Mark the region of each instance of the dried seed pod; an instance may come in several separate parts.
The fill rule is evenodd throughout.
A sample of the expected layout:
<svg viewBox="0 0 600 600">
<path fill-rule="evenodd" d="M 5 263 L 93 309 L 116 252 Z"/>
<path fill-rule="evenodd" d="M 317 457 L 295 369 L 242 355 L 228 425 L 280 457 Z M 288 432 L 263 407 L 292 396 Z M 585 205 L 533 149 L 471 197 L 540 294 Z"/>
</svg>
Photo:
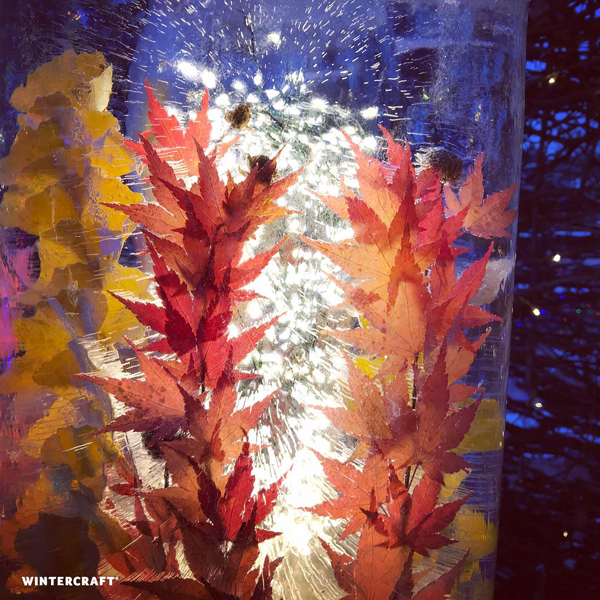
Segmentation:
<svg viewBox="0 0 600 600">
<path fill-rule="evenodd" d="M 248 165 L 251 172 L 258 166 L 258 177 L 261 182 L 270 184 L 277 175 L 276 165 L 273 163 L 269 164 L 270 158 L 265 155 L 261 155 L 257 156 L 248 156 Z"/>
<path fill-rule="evenodd" d="M 251 118 L 252 114 L 249 106 L 244 103 L 240 103 L 230 110 L 225 115 L 225 120 L 230 123 L 233 128 L 241 130 L 247 126 Z"/>
<path fill-rule="evenodd" d="M 417 159 L 423 168 L 434 168 L 439 169 L 442 181 L 451 183 L 457 181 L 462 177 L 463 171 L 463 161 L 458 155 L 442 147 L 434 147 L 429 149 L 425 152 L 418 155 Z"/>
</svg>

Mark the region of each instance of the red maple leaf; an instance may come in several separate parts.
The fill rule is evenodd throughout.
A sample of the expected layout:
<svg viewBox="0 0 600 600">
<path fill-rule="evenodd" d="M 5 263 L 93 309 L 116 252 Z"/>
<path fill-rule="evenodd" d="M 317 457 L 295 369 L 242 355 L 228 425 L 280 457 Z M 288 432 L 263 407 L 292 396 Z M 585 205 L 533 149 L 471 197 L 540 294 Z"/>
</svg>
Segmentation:
<svg viewBox="0 0 600 600">
<path fill-rule="evenodd" d="M 442 348 L 433 367 L 421 386 L 417 385 L 418 395 L 416 402 L 416 409 L 411 408 L 408 397 L 398 402 L 398 414 L 390 423 L 394 438 L 387 440 L 381 440 L 378 445 L 385 457 L 391 461 L 397 470 L 410 466 L 422 468 L 426 476 L 438 483 L 443 484 L 443 473 L 452 473 L 468 468 L 468 464 L 462 457 L 450 451 L 458 446 L 468 431 L 479 405 L 479 400 L 462 409 L 452 412 L 448 379 L 446 371 L 446 350 Z"/>
<path fill-rule="evenodd" d="M 130 342 L 139 362 L 141 371 L 144 375 L 144 379 L 127 379 L 101 378 L 82 374 L 77 376 L 100 386 L 107 392 L 113 395 L 120 401 L 133 409 L 118 417 L 98 432 L 109 431 L 152 431 L 151 445 L 175 435 L 185 423 L 185 411 L 186 395 L 179 385 L 177 380 L 165 369 L 161 361 L 146 356 L 143 351 Z"/>
<path fill-rule="evenodd" d="M 319 504 L 308 509 L 311 513 L 336 519 L 349 519 L 341 538 L 345 537 L 360 530 L 365 524 L 367 519 L 364 509 L 369 507 L 372 491 L 374 491 L 377 502 L 383 503 L 386 497 L 388 482 L 388 465 L 380 455 L 374 454 L 369 457 L 362 469 L 319 455 L 327 480 L 335 489 L 339 493 L 338 497 Z"/>
<path fill-rule="evenodd" d="M 276 482 L 269 488 L 253 496 L 254 477 L 252 473 L 252 460 L 249 453 L 249 445 L 246 441 L 222 492 L 213 480 L 211 474 L 189 457 L 190 463 L 194 465 L 197 481 L 197 498 L 205 518 L 192 522 L 175 506 L 171 505 L 181 533 L 186 559 L 195 578 L 208 589 L 214 598 L 228 597 L 217 594 L 228 594 L 234 598 L 249 598 L 256 590 L 258 571 L 253 567 L 259 554 L 259 543 L 278 534 L 261 529 L 257 526 L 271 513 L 281 482 Z M 266 562 L 262 575 L 263 580 L 257 584 L 266 598 L 270 587 L 267 583 L 278 563 L 270 566 Z"/>
<path fill-rule="evenodd" d="M 429 556 L 429 550 L 441 548 L 455 542 L 440 533 L 451 524 L 459 510 L 469 497 L 469 494 L 459 499 L 436 507 L 441 486 L 438 482 L 433 481 L 424 476 L 411 494 L 398 479 L 395 469 L 391 466 L 387 500 L 385 513 L 378 512 L 370 515 L 374 522 L 377 531 L 386 537 L 388 547 L 403 546 L 408 546 L 418 553 L 424 556 Z"/>
<path fill-rule="evenodd" d="M 330 335 L 355 346 L 370 354 L 387 357 L 386 370 L 397 373 L 405 362 L 412 363 L 414 359 L 424 348 L 426 329 L 426 309 L 429 296 L 425 278 L 416 264 L 409 245 L 408 236 L 404 236 L 404 244 L 398 251 L 394 264 L 388 276 L 388 283 L 383 297 L 375 292 L 366 293 L 361 287 L 337 282 L 346 294 L 346 298 L 356 309 L 360 310 L 370 326 L 345 330 L 327 331 Z"/>
<path fill-rule="evenodd" d="M 197 141 L 203 148 L 207 148 L 210 140 L 211 126 L 208 116 L 209 100 L 209 91 L 205 90 L 200 110 L 194 118 L 189 118 L 185 130 L 174 115 L 169 115 L 164 106 L 158 101 L 150 84 L 146 79 L 145 86 L 148 102 L 148 115 L 151 125 L 151 130 L 142 137 L 147 140 L 152 134 L 157 145 L 156 150 L 159 156 L 171 162 L 179 176 L 186 176 L 195 174 L 196 170 L 195 155 L 195 142 Z M 144 156 L 143 144 L 127 140 L 126 145 L 140 156 Z"/>
<path fill-rule="evenodd" d="M 484 198 L 483 175 L 482 171 L 483 161 L 483 154 L 479 154 L 476 159 L 475 164 L 462 186 L 458 198 L 448 185 L 445 189 L 446 212 L 450 215 L 466 211 L 463 227 L 475 236 L 487 239 L 511 236 L 506 230 L 516 218 L 517 210 L 507 210 L 511 200 L 517 188 L 517 183 L 503 191 L 494 193 Z"/>
<path fill-rule="evenodd" d="M 406 566 L 412 561 L 412 553 L 410 548 L 398 546 L 388 548 L 386 544 L 386 537 L 377 531 L 372 515 L 376 509 L 375 497 L 373 492 L 370 506 L 371 512 L 365 511 L 368 517 L 359 539 L 357 554 L 355 560 L 348 556 L 334 551 L 329 545 L 321 541 L 330 559 L 338 585 L 347 593 L 342 600 L 386 600 L 390 599 Z"/>
</svg>

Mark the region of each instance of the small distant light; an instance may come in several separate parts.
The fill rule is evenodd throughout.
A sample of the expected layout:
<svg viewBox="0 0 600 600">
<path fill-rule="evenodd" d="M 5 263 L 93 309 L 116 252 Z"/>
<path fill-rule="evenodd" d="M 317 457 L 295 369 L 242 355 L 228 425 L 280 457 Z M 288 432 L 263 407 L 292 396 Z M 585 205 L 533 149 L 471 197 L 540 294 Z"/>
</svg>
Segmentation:
<svg viewBox="0 0 600 600">
<path fill-rule="evenodd" d="M 324 99 L 318 98 L 314 98 L 311 103 L 311 107 L 317 110 L 324 111 L 327 107 L 327 103 Z"/>
<path fill-rule="evenodd" d="M 192 63 L 188 61 L 182 60 L 177 63 L 177 68 L 182 75 L 188 79 L 196 80 L 200 76 L 200 72 L 197 66 Z"/>
<path fill-rule="evenodd" d="M 375 107 L 370 107 L 365 109 L 361 111 L 361 114 L 364 119 L 373 119 L 377 118 L 379 114 L 379 110 L 378 107 L 373 106 Z"/>
<path fill-rule="evenodd" d="M 281 36 L 279 32 L 270 32 L 267 37 L 267 41 L 278 47 L 281 45 Z"/>
<path fill-rule="evenodd" d="M 554 255 L 552 259 L 555 262 L 560 262 L 561 258 L 562 258 L 560 254 L 558 254 L 558 253 Z"/>
<path fill-rule="evenodd" d="M 207 70 L 203 70 L 201 74 L 201 78 L 202 82 L 206 88 L 211 89 L 215 88 L 217 84 L 217 80 L 215 75 L 211 72 Z"/>
<path fill-rule="evenodd" d="M 218 106 L 222 107 L 226 107 L 230 105 L 230 99 L 228 95 L 226 94 L 220 94 L 215 100 L 215 104 Z"/>
<path fill-rule="evenodd" d="M 536 317 L 541 315 L 541 312 L 539 308 L 534 308 L 532 311 L 532 312 Z"/>
<path fill-rule="evenodd" d="M 568 537 L 569 533 L 568 535 L 568 531 L 563 531 L 563 537 L 566 537 L 564 538 Z"/>
<path fill-rule="evenodd" d="M 536 408 L 542 408 L 543 404 L 540 402 L 536 402 L 535 405 Z"/>
<path fill-rule="evenodd" d="M 548 81 L 549 84 L 554 84 L 556 81 L 555 77 L 550 77 Z"/>
<path fill-rule="evenodd" d="M 377 148 L 377 139 L 373 136 L 369 136 L 363 140 L 363 145 L 367 148 L 371 150 L 376 150 Z"/>
</svg>

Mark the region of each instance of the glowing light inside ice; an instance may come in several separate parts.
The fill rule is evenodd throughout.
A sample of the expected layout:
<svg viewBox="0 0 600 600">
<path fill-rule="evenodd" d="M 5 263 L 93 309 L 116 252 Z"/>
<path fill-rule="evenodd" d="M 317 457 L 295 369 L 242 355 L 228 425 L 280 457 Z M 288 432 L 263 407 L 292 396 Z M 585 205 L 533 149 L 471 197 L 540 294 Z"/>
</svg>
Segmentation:
<svg viewBox="0 0 600 600">
<path fill-rule="evenodd" d="M 191 62 L 186 60 L 182 60 L 177 63 L 177 68 L 182 75 L 186 78 L 192 80 L 199 80 L 201 73 L 197 66 Z"/>
<path fill-rule="evenodd" d="M 268 34 L 267 39 L 268 42 L 274 45 L 275 45 L 278 49 L 281 44 L 282 41 L 281 36 L 279 32 L 272 32 Z"/>
<path fill-rule="evenodd" d="M 377 148 L 377 139 L 373 136 L 369 136 L 362 141 L 362 146 L 370 150 L 376 150 Z"/>
<path fill-rule="evenodd" d="M 203 84 L 206 88 L 211 89 L 215 88 L 217 84 L 217 80 L 215 74 L 208 70 L 203 70 L 201 74 L 201 80 Z"/>
<path fill-rule="evenodd" d="M 379 113 L 379 108 L 374 106 L 375 107 L 370 107 L 361 111 L 361 114 L 363 118 L 368 119 L 374 119 L 378 117 Z"/>
<path fill-rule="evenodd" d="M 234 80 L 232 84 L 232 88 L 237 91 L 241 92 L 245 92 L 246 90 L 246 84 L 243 82 L 239 80 Z"/>
<path fill-rule="evenodd" d="M 311 105 L 314 109 L 323 111 L 324 109 L 325 111 L 328 105 L 327 102 L 323 99 L 319 98 L 316 98 L 312 100 Z"/>
<path fill-rule="evenodd" d="M 215 104 L 220 107 L 226 107 L 230 105 L 231 103 L 229 96 L 226 94 L 220 94 L 215 100 Z"/>
</svg>

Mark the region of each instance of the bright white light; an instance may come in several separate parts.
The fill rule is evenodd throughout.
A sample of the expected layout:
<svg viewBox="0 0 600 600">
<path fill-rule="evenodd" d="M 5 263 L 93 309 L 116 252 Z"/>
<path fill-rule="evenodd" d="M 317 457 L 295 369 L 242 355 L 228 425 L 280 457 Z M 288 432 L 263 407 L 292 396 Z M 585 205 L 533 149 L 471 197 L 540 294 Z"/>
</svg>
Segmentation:
<svg viewBox="0 0 600 600">
<path fill-rule="evenodd" d="M 288 227 L 290 232 L 297 233 L 303 231 L 303 225 L 301 220 L 294 216 L 288 219 Z M 291 271 L 289 276 L 296 276 Z M 296 283 L 300 283 L 300 280 L 293 282 Z"/>
<path fill-rule="evenodd" d="M 226 94 L 220 94 L 215 100 L 215 104 L 220 107 L 226 107 L 230 105 L 230 99 L 228 95 Z"/>
<path fill-rule="evenodd" d="M 255 299 L 250 302 L 247 306 L 246 310 L 248 315 L 252 319 L 257 320 L 263 315 L 263 311 L 261 305 L 259 301 Z"/>
<path fill-rule="evenodd" d="M 563 537 L 566 537 L 564 538 L 568 537 L 568 531 L 563 531 Z"/>
<path fill-rule="evenodd" d="M 555 262 L 560 262 L 561 258 L 562 258 L 560 254 L 558 254 L 558 253 L 554 255 L 552 259 Z"/>
<path fill-rule="evenodd" d="M 287 115 L 294 116 L 299 116 L 301 115 L 301 111 L 295 106 L 288 106 L 284 111 Z"/>
<path fill-rule="evenodd" d="M 256 94 L 252 93 L 247 96 L 247 102 L 250 103 L 257 103 L 259 102 L 259 98 Z"/>
<path fill-rule="evenodd" d="M 283 99 L 279 99 L 273 103 L 273 108 L 276 110 L 281 111 L 285 107 L 285 103 Z"/>
<path fill-rule="evenodd" d="M 167 105 L 166 107 L 165 105 L 165 112 L 166 110 L 168 116 L 175 116 L 180 122 L 182 121 L 183 113 L 176 107 L 171 105 Z"/>
<path fill-rule="evenodd" d="M 271 100 L 277 97 L 280 93 L 278 90 L 274 89 L 267 89 L 269 90 L 265 90 L 265 94 L 266 94 L 269 100 Z"/>
<path fill-rule="evenodd" d="M 232 84 L 233 89 L 240 92 L 244 92 L 246 89 L 246 87 L 245 83 L 239 80 L 235 80 Z"/>
<path fill-rule="evenodd" d="M 312 108 L 316 109 L 317 110 L 324 111 L 327 107 L 327 103 L 324 99 L 318 98 L 316 98 L 312 100 L 311 104 Z"/>
<path fill-rule="evenodd" d="M 214 123 L 215 122 L 219 120 L 222 116 L 222 111 L 216 108 L 212 108 L 208 110 L 208 114 L 207 115 L 210 121 Z"/>
<path fill-rule="evenodd" d="M 270 32 L 267 37 L 267 41 L 273 44 L 274 44 L 278 49 L 281 44 L 281 36 L 279 32 Z"/>
<path fill-rule="evenodd" d="M 196 80 L 200 77 L 200 71 L 197 66 L 189 61 L 182 60 L 177 63 L 177 68 L 183 76 L 187 78 L 187 79 Z"/>
<path fill-rule="evenodd" d="M 263 77 L 261 72 L 259 70 L 254 77 L 253 80 L 253 81 L 256 86 L 261 86 L 263 82 Z"/>
<path fill-rule="evenodd" d="M 532 312 L 536 317 L 541 315 L 541 312 L 539 308 L 533 308 Z"/>
<path fill-rule="evenodd" d="M 300 83 L 304 81 L 304 75 L 302 71 L 303 70 L 298 70 L 293 72 L 287 77 L 294 83 Z"/>
<path fill-rule="evenodd" d="M 377 148 L 377 140 L 374 136 L 370 136 L 366 138 L 365 138 L 362 143 L 367 149 L 372 150 L 376 150 Z"/>
<path fill-rule="evenodd" d="M 361 111 L 361 114 L 364 119 L 373 119 L 377 118 L 379 114 L 379 110 L 378 107 L 370 107 Z"/>
<path fill-rule="evenodd" d="M 207 70 L 203 70 L 201 74 L 201 80 L 205 87 L 209 89 L 216 87 L 217 81 L 216 76 L 211 72 Z"/>
<path fill-rule="evenodd" d="M 535 405 L 536 408 L 542 408 L 543 404 L 540 402 L 536 402 Z"/>
<path fill-rule="evenodd" d="M 556 81 L 555 77 L 550 77 L 548 81 L 549 83 L 550 84 L 554 84 Z"/>
</svg>

